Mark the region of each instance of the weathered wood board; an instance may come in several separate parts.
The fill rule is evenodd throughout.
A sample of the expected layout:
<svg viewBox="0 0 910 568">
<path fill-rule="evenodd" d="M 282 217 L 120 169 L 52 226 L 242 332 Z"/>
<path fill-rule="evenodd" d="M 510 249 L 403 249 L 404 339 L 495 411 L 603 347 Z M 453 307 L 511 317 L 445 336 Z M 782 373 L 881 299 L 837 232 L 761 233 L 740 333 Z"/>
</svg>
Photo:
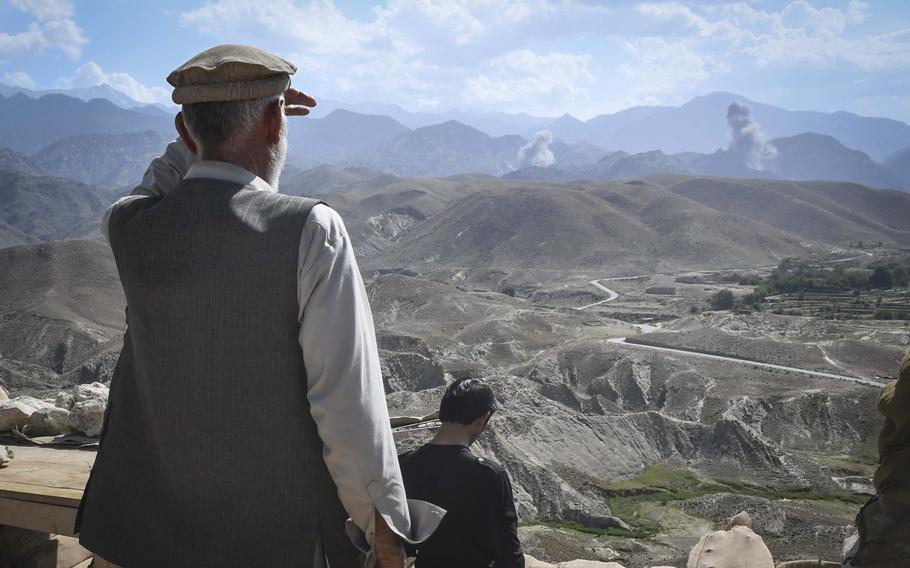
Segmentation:
<svg viewBox="0 0 910 568">
<path fill-rule="evenodd" d="M 6 468 L 0 469 L 0 525 L 8 525 L 57 534 L 72 536 L 76 512 L 87 480 L 96 455 L 96 451 L 34 447 L 14 446 L 15 457 Z"/>
</svg>

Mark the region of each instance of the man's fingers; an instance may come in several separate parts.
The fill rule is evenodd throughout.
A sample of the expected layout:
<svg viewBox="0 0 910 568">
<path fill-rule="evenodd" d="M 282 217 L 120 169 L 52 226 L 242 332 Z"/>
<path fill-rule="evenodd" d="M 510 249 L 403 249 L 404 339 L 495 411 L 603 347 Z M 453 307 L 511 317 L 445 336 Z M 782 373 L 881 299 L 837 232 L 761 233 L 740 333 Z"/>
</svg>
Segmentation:
<svg viewBox="0 0 910 568">
<path fill-rule="evenodd" d="M 288 88 L 284 94 L 286 103 L 290 105 L 300 105 L 310 107 L 316 106 L 317 102 L 314 98 L 296 89 Z"/>
<path fill-rule="evenodd" d="M 285 111 L 286 115 L 291 116 L 303 116 L 308 115 L 311 111 L 305 107 L 289 106 L 285 106 Z"/>
</svg>

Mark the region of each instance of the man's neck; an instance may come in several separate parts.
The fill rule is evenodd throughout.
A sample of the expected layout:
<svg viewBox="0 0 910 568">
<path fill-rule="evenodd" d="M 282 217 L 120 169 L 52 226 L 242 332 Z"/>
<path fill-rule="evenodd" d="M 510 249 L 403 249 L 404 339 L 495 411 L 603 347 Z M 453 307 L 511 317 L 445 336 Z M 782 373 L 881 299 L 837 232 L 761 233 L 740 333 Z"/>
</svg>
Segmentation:
<svg viewBox="0 0 910 568">
<path fill-rule="evenodd" d="M 468 447 L 473 443 L 472 435 L 464 426 L 457 424 L 444 422 L 434 437 L 429 443 L 432 445 L 460 445 Z"/>
<path fill-rule="evenodd" d="M 268 177 L 270 173 L 268 170 L 268 158 L 257 157 L 255 153 L 251 152 L 244 155 L 232 155 L 220 153 L 205 155 L 203 159 L 209 161 L 216 161 L 228 163 L 241 167 L 254 174 L 264 180 L 268 181 Z"/>
</svg>

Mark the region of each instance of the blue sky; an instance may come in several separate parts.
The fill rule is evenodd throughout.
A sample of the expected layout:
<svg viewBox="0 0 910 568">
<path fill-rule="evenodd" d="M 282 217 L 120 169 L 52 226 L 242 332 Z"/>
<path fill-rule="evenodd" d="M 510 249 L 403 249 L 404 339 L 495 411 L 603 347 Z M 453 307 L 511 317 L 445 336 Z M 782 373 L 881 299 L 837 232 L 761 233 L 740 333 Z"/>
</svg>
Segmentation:
<svg viewBox="0 0 910 568">
<path fill-rule="evenodd" d="M 195 53 L 220 42 L 249 43 L 278 53 L 300 66 L 294 84 L 315 96 L 344 101 L 395 103 L 409 110 L 440 111 L 455 108 L 520 112 L 551 116 L 567 112 L 584 119 L 640 104 L 679 104 L 699 94 L 722 90 L 792 109 L 840 110 L 910 121 L 910 1 L 881 2 L 802 0 L 719 2 L 597 2 L 578 0 L 387 0 L 383 2 L 353 2 L 338 0 L 176 1 L 76 0 L 0 0 L 0 82 L 41 89 L 108 83 L 143 102 L 168 101 L 167 73 Z"/>
</svg>

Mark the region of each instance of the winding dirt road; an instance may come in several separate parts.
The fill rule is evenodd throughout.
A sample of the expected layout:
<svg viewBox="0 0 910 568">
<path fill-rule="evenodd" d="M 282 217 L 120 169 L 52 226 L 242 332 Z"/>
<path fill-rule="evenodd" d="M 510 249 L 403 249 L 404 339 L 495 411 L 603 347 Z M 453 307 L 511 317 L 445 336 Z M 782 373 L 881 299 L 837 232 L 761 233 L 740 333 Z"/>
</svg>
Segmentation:
<svg viewBox="0 0 910 568">
<path fill-rule="evenodd" d="M 646 278 L 649 276 L 633 276 L 629 277 L 619 277 L 590 280 L 589 284 L 608 294 L 607 298 L 597 302 L 576 308 L 575 309 L 580 311 L 583 310 L 610 302 L 618 298 L 619 294 L 615 291 L 599 283 L 601 282 L 624 281 Z"/>
</svg>

